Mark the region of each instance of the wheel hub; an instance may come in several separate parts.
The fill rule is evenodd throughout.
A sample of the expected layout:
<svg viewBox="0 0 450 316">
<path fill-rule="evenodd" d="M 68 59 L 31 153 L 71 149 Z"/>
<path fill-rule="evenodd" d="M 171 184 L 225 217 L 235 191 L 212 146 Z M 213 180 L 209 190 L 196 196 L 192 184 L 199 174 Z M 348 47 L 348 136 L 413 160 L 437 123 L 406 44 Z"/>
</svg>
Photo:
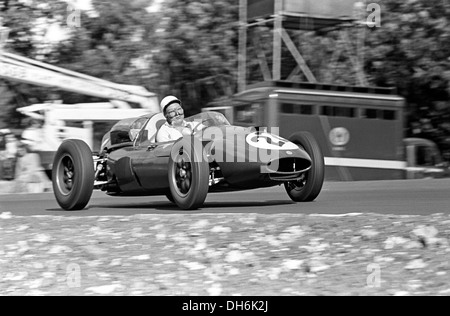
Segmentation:
<svg viewBox="0 0 450 316">
<path fill-rule="evenodd" d="M 61 167 L 59 170 L 58 174 L 58 178 L 57 180 L 62 193 L 66 194 L 70 193 L 73 187 L 75 174 L 73 161 L 71 157 L 67 155 L 67 156 L 63 157 L 61 161 Z"/>
<path fill-rule="evenodd" d="M 176 164 L 175 178 L 177 185 L 178 191 L 182 194 L 187 194 L 189 191 L 191 187 L 192 175 L 191 168 L 191 164 L 187 159 L 183 157 L 183 158 L 179 160 Z"/>
<path fill-rule="evenodd" d="M 303 188 L 306 184 L 307 180 L 305 174 L 303 174 L 302 177 L 295 181 L 292 181 L 288 182 L 288 185 L 291 190 L 297 189 L 298 190 Z"/>
</svg>

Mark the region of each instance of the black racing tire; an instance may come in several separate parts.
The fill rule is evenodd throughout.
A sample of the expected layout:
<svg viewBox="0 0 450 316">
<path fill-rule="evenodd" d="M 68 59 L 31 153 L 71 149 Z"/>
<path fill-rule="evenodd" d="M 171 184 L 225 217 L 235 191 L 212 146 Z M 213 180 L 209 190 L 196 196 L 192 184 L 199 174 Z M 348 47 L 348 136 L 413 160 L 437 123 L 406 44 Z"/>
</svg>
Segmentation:
<svg viewBox="0 0 450 316">
<path fill-rule="evenodd" d="M 57 201 L 61 208 L 68 211 L 84 209 L 88 203 L 92 195 L 94 186 L 94 179 L 95 173 L 92 153 L 88 145 L 83 140 L 71 139 L 63 142 L 58 149 L 55 155 L 52 172 L 52 181 L 54 194 Z"/>
<path fill-rule="evenodd" d="M 169 160 L 168 173 L 168 178 L 171 196 L 175 204 L 182 209 L 187 210 L 192 210 L 197 209 L 202 206 L 206 198 L 209 188 L 209 164 L 204 158 L 203 152 L 204 150 L 202 145 L 194 146 L 194 137 L 187 137 L 174 144 Z"/>
<path fill-rule="evenodd" d="M 297 181 L 286 182 L 284 185 L 287 193 L 294 202 L 310 202 L 315 200 L 320 193 L 323 185 L 325 174 L 325 166 L 323 153 L 319 145 L 312 134 L 308 132 L 300 132 L 292 135 L 289 140 L 305 150 L 308 153 L 312 160 L 312 168 L 303 174 L 303 178 Z"/>
</svg>

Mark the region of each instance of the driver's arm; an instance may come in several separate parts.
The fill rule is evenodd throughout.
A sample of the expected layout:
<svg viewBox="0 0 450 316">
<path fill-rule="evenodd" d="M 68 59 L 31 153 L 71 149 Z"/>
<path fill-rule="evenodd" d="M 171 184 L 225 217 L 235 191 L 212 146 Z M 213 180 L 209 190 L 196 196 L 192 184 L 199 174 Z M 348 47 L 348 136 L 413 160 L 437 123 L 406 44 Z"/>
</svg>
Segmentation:
<svg viewBox="0 0 450 316">
<path fill-rule="evenodd" d="M 157 133 L 156 137 L 156 141 L 159 142 L 167 142 L 172 140 L 170 133 L 170 132 L 167 127 L 166 128 L 163 124 Z"/>
<path fill-rule="evenodd" d="M 195 122 L 196 121 L 192 122 L 188 122 L 189 125 L 193 132 L 193 133 L 197 132 L 201 130 L 205 127 L 200 120 L 200 122 Z"/>
<path fill-rule="evenodd" d="M 181 132 L 174 128 L 172 128 L 164 124 L 165 125 L 162 125 L 157 134 L 157 142 L 167 142 L 174 141 L 184 136 Z"/>
<path fill-rule="evenodd" d="M 193 130 L 190 125 L 189 127 L 188 125 L 188 127 L 183 128 L 182 132 L 181 132 L 183 136 L 187 136 L 192 135 L 194 131 Z"/>
</svg>

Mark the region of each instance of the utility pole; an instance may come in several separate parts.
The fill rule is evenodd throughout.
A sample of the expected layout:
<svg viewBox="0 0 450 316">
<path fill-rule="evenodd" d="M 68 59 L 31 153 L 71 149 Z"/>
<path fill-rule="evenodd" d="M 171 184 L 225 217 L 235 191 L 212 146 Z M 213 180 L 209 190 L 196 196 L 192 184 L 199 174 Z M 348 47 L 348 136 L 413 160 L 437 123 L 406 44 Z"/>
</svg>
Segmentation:
<svg viewBox="0 0 450 316">
<path fill-rule="evenodd" d="M 282 26 L 283 18 L 282 13 L 283 5 L 283 1 L 275 1 L 274 16 L 275 14 L 273 41 L 273 80 L 281 80 L 281 69 L 282 47 L 282 33 L 283 24 Z"/>
<path fill-rule="evenodd" d="M 9 32 L 10 32 L 9 28 L 3 26 L 3 19 L 4 18 L 0 17 L 0 54 L 4 53 L 3 52 L 4 47 L 5 47 L 9 36 Z"/>
</svg>

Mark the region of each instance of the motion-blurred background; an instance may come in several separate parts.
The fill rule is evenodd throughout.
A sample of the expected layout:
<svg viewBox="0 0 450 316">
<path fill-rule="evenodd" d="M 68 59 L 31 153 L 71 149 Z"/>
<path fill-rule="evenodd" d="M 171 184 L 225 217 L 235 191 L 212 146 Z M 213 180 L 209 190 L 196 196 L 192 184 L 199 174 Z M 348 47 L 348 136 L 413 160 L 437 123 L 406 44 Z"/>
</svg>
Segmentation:
<svg viewBox="0 0 450 316">
<path fill-rule="evenodd" d="M 242 17 L 244 4 L 247 9 L 258 4 L 257 0 L 117 0 L 111 1 L 89 0 L 66 1 L 50 0 L 0 0 L 0 6 L 2 51 L 113 83 L 140 86 L 161 98 L 170 93 L 181 98 L 188 115 L 197 113 L 209 105 L 229 98 L 241 89 L 239 61 L 242 47 L 243 23 L 249 21 Z M 450 160 L 450 0 L 376 0 L 370 1 L 352 1 L 357 5 L 350 26 L 304 27 L 318 22 L 313 19 L 299 20 L 299 27 L 292 25 L 286 31 L 318 83 L 349 86 L 391 87 L 406 100 L 404 132 L 405 137 L 418 137 L 435 141 L 445 160 Z M 24 130 L 37 122 L 17 109 L 47 102 L 70 104 L 102 102 L 102 98 L 57 88 L 11 80 L 0 76 L 0 127 L 4 135 L 12 133 L 19 140 Z M 259 25 L 257 32 L 247 27 L 245 78 L 246 84 L 257 83 L 268 79 L 267 69 L 273 69 L 278 56 L 280 62 L 279 77 L 295 82 L 306 82 L 310 79 L 304 69 L 293 71 L 299 59 L 287 45 L 281 46 L 280 57 L 273 48 L 274 22 L 264 16 L 251 22 Z M 344 27 L 346 31 L 346 53 L 336 54 Z M 112 124 L 105 122 L 103 126 L 98 127 L 93 131 L 100 135 Z M 367 9 L 372 4 L 378 5 L 380 15 L 369 16 L 375 12 Z M 302 1 L 286 1 L 279 1 L 288 7 Z M 276 5 L 276 1 L 258 1 L 262 5 Z M 348 1 L 333 1 L 338 11 L 339 4 L 348 5 Z M 369 19 L 378 25 L 371 27 L 366 23 Z M 3 151 L 7 142 L 3 136 Z"/>
</svg>

